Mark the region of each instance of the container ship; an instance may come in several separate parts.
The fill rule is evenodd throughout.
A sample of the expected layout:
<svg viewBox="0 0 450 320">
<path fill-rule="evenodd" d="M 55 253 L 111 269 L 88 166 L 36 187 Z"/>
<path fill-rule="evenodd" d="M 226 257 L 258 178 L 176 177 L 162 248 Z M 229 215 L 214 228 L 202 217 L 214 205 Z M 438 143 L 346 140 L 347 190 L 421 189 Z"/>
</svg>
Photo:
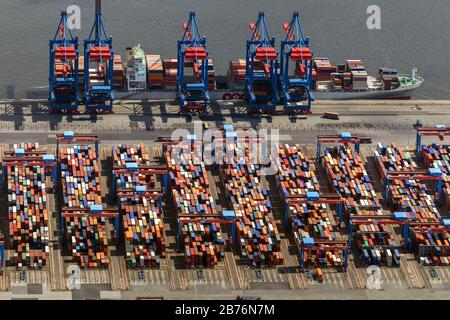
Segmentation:
<svg viewBox="0 0 450 320">
<path fill-rule="evenodd" d="M 368 99 L 394 99 L 398 98 L 409 99 L 413 90 L 421 86 L 423 79 L 415 74 L 417 70 L 413 69 L 411 75 L 399 74 L 395 68 L 380 68 L 377 75 L 368 75 L 362 60 L 347 60 L 345 65 L 331 66 L 328 58 L 317 58 L 314 62 L 317 67 L 313 71 L 314 77 L 312 94 L 316 100 L 345 100 Z M 177 98 L 176 84 L 176 59 L 161 59 L 160 55 L 147 55 L 147 86 L 141 90 L 118 84 L 116 85 L 115 95 L 117 99 L 128 100 L 173 100 Z M 246 96 L 245 88 L 245 59 L 231 60 L 227 75 L 212 76 L 210 96 L 212 100 L 245 100 Z M 364 71 L 353 71 L 348 65 L 356 61 Z M 213 61 L 209 59 L 211 70 L 213 70 Z M 326 70 L 323 66 L 324 61 L 329 65 Z M 171 64 L 175 66 L 171 68 Z"/>
<path fill-rule="evenodd" d="M 84 40 L 83 55 L 78 47 L 78 38 L 71 33 L 67 21 L 67 13 L 63 12 L 55 37 L 50 43 L 49 110 L 55 112 L 76 111 L 79 104 L 85 104 L 87 112 L 111 112 L 114 100 L 176 100 L 180 107 L 180 113 L 206 112 L 211 101 L 224 100 L 245 100 L 249 113 L 269 113 L 278 112 L 281 105 L 285 113 L 305 113 L 310 112 L 312 102 L 317 99 L 384 99 L 408 97 L 410 92 L 421 85 L 423 81 L 414 70 L 411 76 L 399 74 L 396 69 L 380 68 L 376 76 L 369 76 L 362 60 L 348 60 L 343 64 L 333 66 L 328 58 L 316 57 L 310 45 L 310 39 L 303 34 L 298 11 L 294 12 L 291 21 L 283 24 L 286 35 L 278 47 L 268 28 L 264 13 L 260 12 L 256 21 L 249 24 L 251 35 L 245 46 L 245 59 L 230 60 L 227 75 L 216 76 L 213 59 L 209 55 L 206 39 L 200 32 L 195 12 L 190 12 L 188 19 L 183 25 L 183 36 L 177 43 L 177 58 L 163 58 L 155 53 L 147 54 L 140 45 L 127 49 L 124 64 L 120 55 L 113 52 L 113 38 L 108 36 L 103 22 L 100 1 L 96 1 L 96 17 L 88 39 Z"/>
</svg>

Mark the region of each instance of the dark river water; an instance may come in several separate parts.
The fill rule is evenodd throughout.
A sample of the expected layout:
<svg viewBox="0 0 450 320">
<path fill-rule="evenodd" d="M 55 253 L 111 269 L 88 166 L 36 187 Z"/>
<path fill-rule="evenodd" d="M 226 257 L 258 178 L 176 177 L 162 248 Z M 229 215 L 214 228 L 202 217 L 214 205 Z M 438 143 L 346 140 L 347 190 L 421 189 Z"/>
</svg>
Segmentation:
<svg viewBox="0 0 450 320">
<path fill-rule="evenodd" d="M 256 18 L 259 11 L 265 11 L 270 30 L 279 44 L 283 36 L 282 23 L 289 20 L 293 11 L 300 11 L 304 32 L 311 37 L 311 45 L 316 55 L 329 57 L 333 64 L 343 63 L 345 59 L 363 59 L 370 74 L 376 73 L 379 66 L 394 67 L 402 73 L 409 73 L 414 66 L 418 68 L 418 74 L 425 78 L 424 84 L 415 94 L 415 98 L 436 99 L 450 99 L 450 26 L 448 22 L 450 14 L 449 0 L 333 0 L 199 0 L 195 1 L 189 0 L 103 0 L 104 22 L 109 35 L 113 36 L 115 52 L 124 56 L 125 48 L 140 43 L 148 53 L 160 54 L 165 58 L 176 57 L 176 41 L 182 36 L 182 23 L 187 17 L 190 10 L 196 10 L 200 30 L 207 38 L 208 49 L 215 65 L 216 73 L 225 74 L 230 59 L 245 56 L 245 42 L 250 34 L 248 23 Z M 54 35 L 59 19 L 60 11 L 72 4 L 80 5 L 81 11 L 81 29 L 77 33 L 81 41 L 87 37 L 93 22 L 94 12 L 94 0 L 0 0 L 0 97 L 24 97 L 27 93 L 48 85 L 48 41 Z M 368 5 L 377 4 L 381 10 L 381 30 L 369 30 L 366 25 Z"/>
</svg>

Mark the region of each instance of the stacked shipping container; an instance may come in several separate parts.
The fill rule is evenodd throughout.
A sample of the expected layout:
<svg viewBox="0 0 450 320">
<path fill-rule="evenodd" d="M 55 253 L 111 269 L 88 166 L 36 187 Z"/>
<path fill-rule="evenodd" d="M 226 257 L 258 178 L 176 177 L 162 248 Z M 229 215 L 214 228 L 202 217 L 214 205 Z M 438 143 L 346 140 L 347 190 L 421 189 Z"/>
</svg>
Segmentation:
<svg viewBox="0 0 450 320">
<path fill-rule="evenodd" d="M 283 258 L 281 252 L 281 239 L 273 216 L 271 203 L 268 198 L 268 191 L 262 186 L 261 177 L 259 173 L 260 167 L 250 161 L 250 151 L 248 142 L 243 143 L 237 142 L 229 144 L 228 148 L 231 154 L 227 154 L 227 159 L 222 168 L 222 179 L 225 185 L 228 197 L 231 201 L 235 214 L 239 221 L 237 225 L 238 234 L 241 252 L 246 256 L 250 264 L 254 267 L 277 265 L 283 264 Z M 244 159 L 238 158 L 238 152 L 243 154 Z"/>
<path fill-rule="evenodd" d="M 99 63 L 94 65 L 94 66 L 89 68 L 88 73 L 89 71 L 89 88 L 92 88 L 92 86 L 103 86 L 107 85 L 106 79 L 105 77 L 106 73 L 105 68 L 106 62 L 99 62 Z"/>
<path fill-rule="evenodd" d="M 177 59 L 165 59 L 163 60 L 164 80 L 164 87 L 167 89 L 175 89 L 177 84 Z"/>
<path fill-rule="evenodd" d="M 201 71 L 202 65 L 198 62 L 191 59 L 186 59 L 184 67 L 187 69 L 184 74 L 186 81 L 189 82 L 195 83 L 200 81 Z M 207 84 L 207 88 L 210 90 L 215 90 L 216 88 L 215 71 L 213 61 L 212 59 L 208 59 L 206 67 L 208 71 Z"/>
<path fill-rule="evenodd" d="M 220 259 L 224 257 L 225 243 L 224 239 L 222 238 L 221 227 L 219 223 L 202 223 L 192 219 L 201 219 L 203 215 L 215 216 L 219 217 L 216 207 L 216 203 L 211 194 L 208 177 L 204 163 L 200 161 L 199 155 L 194 152 L 185 152 L 176 159 L 172 157 L 170 148 L 165 155 L 169 171 L 169 176 L 173 199 L 179 215 L 190 215 L 184 218 L 179 216 L 179 223 L 180 227 L 179 234 L 179 239 L 185 253 L 185 261 L 187 267 L 196 267 L 200 266 L 211 267 L 215 266 Z"/>
<path fill-rule="evenodd" d="M 246 68 L 246 63 L 245 59 L 239 59 L 235 60 L 231 60 L 229 64 L 228 76 L 229 86 L 231 88 L 235 90 L 243 90 L 245 86 Z"/>
<path fill-rule="evenodd" d="M 99 170 L 95 151 L 90 146 L 82 145 L 76 145 L 71 148 L 60 148 L 61 173 L 63 194 L 63 202 L 65 208 L 74 210 L 81 209 L 80 211 L 89 210 L 91 205 L 98 205 L 102 203 L 100 185 Z M 79 263 L 82 267 L 104 267 L 109 264 L 107 238 L 105 224 L 106 220 L 102 217 L 96 217 L 87 215 L 69 216 L 64 217 L 65 231 L 65 236 L 68 249 L 72 254 L 74 260 Z"/>
<path fill-rule="evenodd" d="M 48 243 L 49 239 L 47 199 L 45 179 L 45 170 L 44 166 L 31 166 L 24 164 L 18 164 L 20 165 L 7 167 L 8 209 L 10 244 L 14 248 L 14 252 L 11 263 L 17 267 L 26 267 L 35 269 L 39 269 L 46 265 L 46 258 L 49 251 Z M 14 149 L 22 149 L 26 152 L 36 151 L 39 144 L 22 144 L 20 145 L 14 145 Z"/>
<path fill-rule="evenodd" d="M 450 240 L 449 233 L 445 231 L 438 231 L 430 230 L 430 228 L 424 227 L 425 228 L 416 227 L 412 230 L 413 234 L 412 245 L 414 252 L 416 252 L 422 265 L 437 265 L 450 266 Z"/>
<path fill-rule="evenodd" d="M 212 59 L 208 59 L 208 67 L 207 65 L 208 71 L 208 90 L 215 90 L 216 88 L 215 71 L 213 61 Z"/>
<path fill-rule="evenodd" d="M 367 79 L 368 75 L 363 62 L 362 60 L 347 60 L 346 63 L 346 72 L 347 72 L 351 73 L 352 81 L 352 86 L 353 90 L 367 90 L 368 86 L 367 85 Z"/>
<path fill-rule="evenodd" d="M 386 68 L 380 68 L 379 71 L 379 77 L 382 82 L 383 82 L 385 91 L 386 90 L 397 89 L 400 85 L 400 81 L 398 77 L 398 74 L 396 69 Z"/>
<path fill-rule="evenodd" d="M 143 174 L 138 171 L 134 173 L 120 173 L 115 175 L 117 190 L 119 192 L 124 189 L 129 189 L 133 191 L 129 194 L 124 194 L 119 198 L 124 236 L 126 259 L 127 263 L 132 267 L 156 267 L 160 265 L 159 257 L 165 257 L 166 251 L 166 245 L 163 235 L 164 229 L 162 209 L 159 206 L 156 198 L 145 195 L 138 195 L 137 186 L 146 186 L 146 191 L 154 190 L 156 181 L 153 175 Z M 128 145 L 119 145 L 113 152 L 113 156 L 114 166 L 118 166 L 125 167 L 127 163 L 135 163 L 138 165 L 150 165 L 149 156 L 145 150 L 143 145 L 134 146 Z"/>
<path fill-rule="evenodd" d="M 389 187 L 389 199 L 395 210 L 406 212 L 408 219 L 418 222 L 439 222 L 440 215 L 436 207 L 434 196 L 429 195 L 433 192 L 429 188 L 426 183 L 417 180 L 413 178 L 403 180 L 393 177 Z M 413 154 L 405 151 L 393 144 L 388 147 L 383 146 L 379 144 L 376 152 L 377 164 L 380 172 L 398 171 L 405 172 L 413 172 L 419 168 L 413 158 Z"/>
<path fill-rule="evenodd" d="M 149 89 L 160 89 L 164 87 L 164 71 L 163 66 L 160 55 L 148 55 L 146 56 L 147 66 L 147 85 Z"/>
<path fill-rule="evenodd" d="M 125 80 L 124 74 L 124 70 L 121 57 L 120 55 L 114 55 L 114 57 L 113 62 L 114 60 L 113 69 L 113 83 L 114 89 L 123 89 L 124 85 L 124 78 Z"/>
<path fill-rule="evenodd" d="M 359 211 L 369 211 L 373 213 L 367 215 L 375 214 L 382 215 L 381 205 L 377 197 L 375 190 L 363 165 L 360 156 L 352 151 L 349 147 L 342 147 L 327 148 L 325 152 L 325 156 L 324 160 L 328 178 L 330 183 L 337 193 L 341 194 L 345 201 L 345 206 L 352 209 L 352 213 Z"/>
<path fill-rule="evenodd" d="M 389 197 L 395 209 L 406 213 L 409 220 L 417 224 L 412 230 L 412 246 L 413 250 L 419 257 L 421 263 L 425 265 L 449 265 L 450 248 L 448 232 L 434 230 L 426 226 L 422 227 L 419 224 L 436 223 L 440 223 L 441 216 L 436 206 L 435 197 L 430 194 L 435 193 L 429 188 L 425 182 L 417 180 L 412 177 L 406 180 L 402 180 L 393 178 L 389 188 Z M 413 172 L 419 169 L 418 165 L 414 160 L 413 153 L 404 151 L 393 143 L 388 147 L 379 144 L 376 153 L 379 171 L 386 173 L 390 171 Z M 422 150 L 422 155 L 426 166 L 440 169 L 445 173 L 447 169 L 440 160 L 439 149 L 436 145 L 431 147 L 427 147 Z"/>
<path fill-rule="evenodd" d="M 450 146 L 446 145 L 442 145 L 432 144 L 433 145 L 426 146 L 421 149 L 421 156 L 427 168 L 437 168 L 441 170 L 444 175 L 445 182 L 443 195 L 444 199 L 442 199 L 447 207 L 448 210 L 450 201 Z"/>
<path fill-rule="evenodd" d="M 312 163 L 301 150 L 299 145 L 284 145 L 279 147 L 278 152 L 277 165 L 278 169 L 277 182 L 282 198 L 286 200 L 290 197 L 301 197 L 306 198 L 308 192 L 320 192 L 320 186 Z M 289 212 L 289 222 L 298 248 L 302 247 L 304 238 L 311 238 L 321 241 L 334 241 L 339 240 L 340 236 L 336 226 L 329 217 L 329 210 L 325 204 L 290 203 L 288 208 Z M 343 263 L 343 257 L 340 251 L 329 250 L 318 252 L 305 252 L 304 261 L 306 266 L 313 266 L 318 265 L 324 267 L 333 266 L 342 267 Z"/>
<path fill-rule="evenodd" d="M 346 213 L 355 218 L 359 216 L 383 216 L 384 214 L 374 188 L 370 181 L 369 177 L 360 157 L 348 145 L 326 149 L 324 161 L 329 181 L 337 193 L 341 194 L 345 201 Z M 393 239 L 387 229 L 385 225 L 362 224 L 355 226 L 356 230 L 356 242 L 366 264 L 374 264 L 378 265 L 383 264 L 391 265 L 400 263 L 400 254 L 397 248 L 399 244 Z"/>
<path fill-rule="evenodd" d="M 336 67 L 331 65 L 330 60 L 327 58 L 321 57 L 323 58 L 315 58 L 314 61 L 314 69 L 316 70 L 317 74 L 317 81 L 330 81 L 331 79 L 331 74 L 336 72 Z"/>
<path fill-rule="evenodd" d="M 254 82 L 253 86 L 254 90 L 255 97 L 265 97 L 269 96 L 271 88 L 269 83 L 270 81 L 270 64 L 265 61 L 255 59 L 254 66 L 254 78 L 259 80 Z"/>
<path fill-rule="evenodd" d="M 78 66 L 79 84 L 79 90 L 82 91 L 84 90 L 84 56 L 80 56 L 78 62 Z M 123 72 L 123 67 L 121 64 L 121 68 Z"/>
</svg>

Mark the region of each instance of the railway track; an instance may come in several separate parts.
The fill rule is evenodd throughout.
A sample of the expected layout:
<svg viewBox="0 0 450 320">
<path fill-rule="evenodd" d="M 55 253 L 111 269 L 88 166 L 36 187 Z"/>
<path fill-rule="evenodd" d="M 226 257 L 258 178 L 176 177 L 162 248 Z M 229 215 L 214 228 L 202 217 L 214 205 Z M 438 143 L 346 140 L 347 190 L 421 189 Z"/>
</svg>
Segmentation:
<svg viewBox="0 0 450 320">
<path fill-rule="evenodd" d="M 353 259 L 353 257 L 349 257 L 349 260 L 346 274 L 346 278 L 347 284 L 350 289 L 364 289 L 366 285 L 366 284 L 362 277 L 361 276 L 360 272 L 355 266 Z"/>
<path fill-rule="evenodd" d="M 139 270 L 129 269 L 128 271 L 130 282 L 134 285 L 145 284 L 149 284 L 170 285 L 169 282 L 170 280 L 168 275 L 167 268 L 162 268 L 158 269 L 143 269 Z M 140 271 L 142 273 L 140 276 Z M 142 276 L 143 273 L 143 278 Z"/>
<path fill-rule="evenodd" d="M 170 290 L 176 291 L 177 287 L 175 276 L 172 270 L 170 258 L 170 256 L 168 253 L 166 257 L 167 265 L 167 270 L 169 282 L 168 283 Z"/>
<path fill-rule="evenodd" d="M 65 276 L 63 268 L 63 264 L 60 245 L 60 237 L 56 235 L 59 234 L 58 227 L 57 229 L 58 224 L 57 217 L 60 215 L 55 210 L 55 195 L 49 190 L 47 193 L 47 200 L 49 216 L 49 235 L 50 240 L 49 247 L 50 252 L 49 256 L 50 260 L 50 269 L 51 289 L 57 291 L 62 290 L 66 290 Z"/>
<path fill-rule="evenodd" d="M 225 255 L 225 266 L 228 274 L 228 278 L 230 283 L 231 288 L 234 290 L 243 290 L 248 289 L 249 285 L 248 281 L 244 276 L 242 272 L 238 266 L 237 265 L 234 256 L 232 252 L 226 252 Z"/>
<path fill-rule="evenodd" d="M 118 257 L 119 263 L 119 272 L 121 275 L 121 290 L 130 290 L 131 288 L 131 282 L 130 277 L 126 264 L 124 257 Z"/>
<path fill-rule="evenodd" d="M 180 267 L 181 266 L 176 267 L 174 259 L 177 255 L 178 254 L 171 253 L 167 255 L 167 262 L 168 266 L 167 268 L 169 276 L 170 289 L 173 290 L 185 290 L 189 288 L 189 280 L 187 272 L 187 270 Z"/>
<path fill-rule="evenodd" d="M 281 247 L 284 259 L 284 267 L 289 285 L 290 289 L 294 290 L 297 289 L 307 289 L 308 287 L 306 279 L 304 273 L 301 273 L 299 269 L 300 268 L 299 263 L 297 256 L 291 255 L 289 251 L 289 243 L 287 239 L 282 239 Z"/>
<path fill-rule="evenodd" d="M 111 278 L 110 273 L 108 269 L 92 268 L 94 269 L 87 269 L 81 270 L 80 276 L 81 274 L 80 280 L 81 284 L 104 284 L 111 285 Z"/>
<path fill-rule="evenodd" d="M 11 284 L 18 285 L 32 285 L 39 284 L 46 285 L 50 284 L 50 271 L 47 269 L 44 270 L 24 269 L 22 270 L 11 270 L 10 273 Z"/>
</svg>

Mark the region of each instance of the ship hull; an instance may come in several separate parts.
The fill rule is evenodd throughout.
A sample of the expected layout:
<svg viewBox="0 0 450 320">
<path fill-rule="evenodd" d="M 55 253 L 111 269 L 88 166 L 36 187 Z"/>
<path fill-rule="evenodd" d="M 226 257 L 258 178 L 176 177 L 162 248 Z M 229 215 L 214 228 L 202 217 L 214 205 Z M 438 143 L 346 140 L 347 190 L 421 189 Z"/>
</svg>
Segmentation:
<svg viewBox="0 0 450 320">
<path fill-rule="evenodd" d="M 314 91 L 313 93 L 315 100 L 357 100 L 380 99 L 410 98 L 412 91 L 418 87 L 418 86 L 402 87 L 394 90 L 352 91 Z M 172 100 L 176 99 L 176 92 L 173 90 L 154 90 L 156 91 L 134 92 L 115 92 L 116 100 L 140 100 L 157 101 Z M 215 101 L 220 100 L 243 100 L 245 97 L 244 91 L 216 90 L 210 92 L 210 98 Z"/>
</svg>

